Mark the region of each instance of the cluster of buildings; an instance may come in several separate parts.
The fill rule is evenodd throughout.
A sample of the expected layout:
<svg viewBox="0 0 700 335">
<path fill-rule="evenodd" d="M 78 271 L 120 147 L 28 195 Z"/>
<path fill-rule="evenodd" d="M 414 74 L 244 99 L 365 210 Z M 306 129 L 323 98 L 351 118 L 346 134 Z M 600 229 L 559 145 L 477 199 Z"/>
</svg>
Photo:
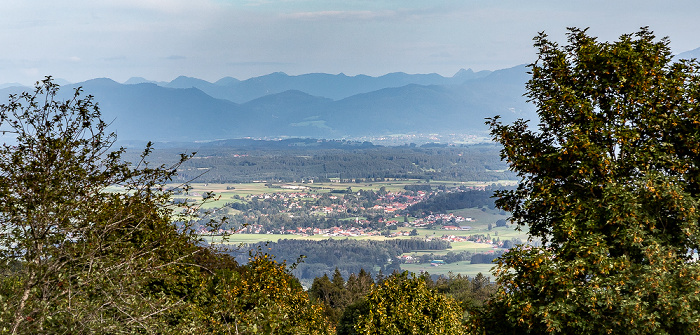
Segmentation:
<svg viewBox="0 0 700 335">
<path fill-rule="evenodd" d="M 376 228 L 377 220 L 381 227 L 405 226 L 416 227 L 441 227 L 445 230 L 452 231 L 468 231 L 472 228 L 465 223 L 474 222 L 473 218 L 460 216 L 453 213 L 441 214 L 432 214 L 417 218 L 411 218 L 410 223 L 405 221 L 406 210 L 412 205 L 428 199 L 433 194 L 424 191 L 408 192 L 376 192 L 377 197 L 370 201 L 359 193 L 342 194 L 309 192 L 298 188 L 299 192 L 281 192 L 252 195 L 252 199 L 276 202 L 279 212 L 292 217 L 300 211 L 306 210 L 308 214 L 328 216 L 333 216 L 341 220 L 348 220 L 355 224 L 342 225 L 329 228 L 299 227 L 275 229 L 275 233 L 292 234 L 304 236 L 319 235 L 334 237 L 338 236 L 345 237 L 382 235 L 382 232 Z M 237 231 L 221 230 L 217 232 L 201 232 L 205 234 L 218 234 L 247 233 L 254 234 L 269 233 L 265 226 L 258 224 L 250 224 Z M 456 234 L 449 234 L 438 237 L 453 242 L 466 241 L 466 237 Z M 411 232 L 399 230 L 390 230 L 389 237 L 408 236 Z M 364 216 L 370 216 L 380 214 L 380 218 L 374 218 L 374 229 L 370 228 L 370 223 Z M 368 208 L 364 208 L 369 203 L 373 205 Z M 356 217 L 348 217 L 350 212 Z M 387 229 L 382 228 L 385 234 Z M 480 242 L 491 243 L 484 241 L 474 241 Z"/>
<path fill-rule="evenodd" d="M 251 198 L 267 200 L 278 200 L 283 202 L 286 209 L 291 210 L 303 208 L 303 201 L 317 200 L 327 196 L 331 202 L 320 206 L 314 205 L 309 209 L 317 214 L 346 213 L 349 208 L 355 210 L 379 212 L 389 214 L 400 213 L 406 210 L 410 206 L 426 199 L 429 195 L 422 191 L 418 191 L 415 195 L 410 194 L 389 192 L 381 196 L 375 202 L 374 206 L 367 208 L 360 205 L 351 203 L 341 195 L 329 195 L 320 193 L 300 192 L 290 192 L 268 193 L 257 195 L 252 195 Z M 292 185 L 287 187 L 281 186 L 283 188 L 291 188 L 296 186 Z"/>
<path fill-rule="evenodd" d="M 470 217 L 463 217 L 450 213 L 446 214 L 430 214 L 425 217 L 421 218 L 417 218 L 412 222 L 412 226 L 421 227 L 432 225 L 443 225 L 443 229 L 448 230 L 469 230 L 472 228 L 469 226 L 463 226 L 459 223 L 471 222 L 475 221 Z"/>
</svg>

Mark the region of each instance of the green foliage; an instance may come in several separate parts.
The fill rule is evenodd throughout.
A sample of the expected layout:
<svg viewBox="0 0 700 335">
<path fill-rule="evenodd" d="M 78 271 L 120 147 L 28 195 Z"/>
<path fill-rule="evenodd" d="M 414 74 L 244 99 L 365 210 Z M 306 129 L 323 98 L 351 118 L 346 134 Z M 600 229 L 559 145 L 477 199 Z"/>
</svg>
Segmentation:
<svg viewBox="0 0 700 335">
<path fill-rule="evenodd" d="M 469 311 L 484 305 L 496 291 L 497 286 L 490 282 L 490 279 L 479 272 L 473 279 L 466 276 L 454 275 L 450 273 L 447 277 L 440 277 L 434 283 L 433 288 L 439 292 L 447 295 L 459 303 L 460 307 L 465 311 Z"/>
<path fill-rule="evenodd" d="M 394 274 L 375 286 L 365 299 L 358 302 L 347 310 L 338 329 L 338 334 L 461 334 L 464 330 L 462 323 L 462 311 L 454 300 L 429 288 L 428 283 L 425 278 L 409 276 L 408 271 L 400 274 Z M 351 331 L 346 324 L 351 322 L 354 324 Z"/>
<path fill-rule="evenodd" d="M 361 334 L 355 329 L 355 325 L 361 316 L 365 315 L 370 313 L 368 301 L 364 297 L 361 299 L 359 299 L 348 306 L 344 309 L 337 326 L 336 331 L 336 335 L 356 335 Z"/>
<path fill-rule="evenodd" d="M 332 328 L 323 313 L 322 306 L 311 303 L 308 296 L 296 278 L 289 273 L 286 264 L 276 262 L 270 255 L 259 252 L 253 255 L 247 265 L 218 269 L 206 284 L 206 292 L 201 293 L 208 298 L 204 303 L 193 304 L 190 318 L 193 323 L 204 326 L 199 331 L 220 334 L 332 334 Z"/>
<path fill-rule="evenodd" d="M 339 270 L 336 268 L 332 280 L 325 274 L 321 277 L 315 278 L 311 287 L 308 292 L 312 301 L 322 303 L 324 308 L 324 313 L 328 318 L 331 323 L 336 324 L 344 308 L 351 303 L 351 293 L 346 287 L 345 282 Z"/>
<path fill-rule="evenodd" d="M 532 78 L 527 84 L 529 98 L 537 105 L 541 123 L 536 131 L 530 130 L 524 120 L 505 126 L 495 118 L 490 121 L 493 136 L 504 145 L 502 155 L 523 180 L 516 191 L 500 192 L 499 207 L 512 212 L 513 223 L 529 227 L 531 237 L 541 239 L 543 247 L 515 247 L 501 257 L 496 270 L 501 287 L 487 314 L 480 315 L 484 332 L 555 333 L 695 334 L 700 332 L 700 267 L 695 256 L 700 245 L 699 209 L 700 179 L 700 66 L 697 61 L 672 62 L 668 39 L 657 40 L 649 30 L 644 28 L 635 34 L 624 35 L 616 42 L 599 42 L 584 30 L 570 29 L 568 46 L 561 47 L 541 34 L 534 40 L 540 57 L 532 66 Z"/>
<path fill-rule="evenodd" d="M 183 257 L 193 252 L 194 237 L 184 226 L 179 232 L 171 223 L 172 208 L 168 204 L 172 191 L 165 190 L 162 185 L 171 180 L 179 163 L 168 169 L 161 167 L 152 168 L 144 161 L 151 148 L 146 149 L 136 167 L 120 160 L 123 150 L 109 152 L 116 135 L 105 132 L 106 124 L 100 118 L 100 111 L 91 96 L 83 97 L 78 89 L 72 98 L 63 102 L 53 100 L 59 88 L 48 78 L 36 86 L 36 92 L 10 96 L 9 102 L 0 106 L 0 124 L 5 142 L 0 149 L 0 266 L 3 274 L 0 295 L 2 331 L 11 333 L 116 331 L 155 330 L 164 328 L 157 319 L 162 313 L 179 305 L 179 299 L 148 288 L 149 283 L 160 278 Z M 109 187 L 119 187 L 125 192 L 111 193 Z"/>
<path fill-rule="evenodd" d="M 331 323 L 338 324 L 338 328 L 352 328 L 352 323 L 339 319 L 347 313 L 345 311 L 360 300 L 364 300 L 364 296 L 370 291 L 374 282 L 370 274 L 363 269 L 357 274 L 350 274 L 346 283 L 337 267 L 332 282 L 326 274 L 321 277 L 315 278 L 309 291 L 309 295 L 312 301 L 323 305 L 325 314 Z"/>
</svg>

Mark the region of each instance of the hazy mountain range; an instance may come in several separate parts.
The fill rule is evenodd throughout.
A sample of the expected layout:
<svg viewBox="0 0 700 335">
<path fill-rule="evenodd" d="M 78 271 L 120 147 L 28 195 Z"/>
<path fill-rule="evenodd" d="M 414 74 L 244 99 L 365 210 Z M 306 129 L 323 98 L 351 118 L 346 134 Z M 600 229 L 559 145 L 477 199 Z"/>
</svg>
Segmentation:
<svg viewBox="0 0 700 335">
<path fill-rule="evenodd" d="M 536 120 L 535 107 L 525 100 L 525 84 L 529 77 L 526 65 L 494 71 L 461 70 L 451 77 L 434 74 L 392 73 L 377 77 L 357 75 L 315 73 L 292 76 L 279 72 L 244 80 L 226 77 L 214 82 L 182 76 L 168 82 L 156 82 L 138 77 L 131 78 L 122 84 L 102 77 L 79 83 L 71 83 L 58 79 L 64 97 L 73 92 L 70 88 L 82 87 L 85 93 L 93 95 L 99 103 L 105 120 L 111 122 L 111 130 L 117 132 L 120 140 L 187 141 L 241 138 L 248 137 L 301 137 L 334 139 L 399 134 L 487 134 L 484 118 L 501 115 L 505 123 L 520 118 Z M 0 97 L 33 89 L 13 83 L 0 83 Z M 676 55 L 675 59 L 700 58 L 700 48 Z"/>
<path fill-rule="evenodd" d="M 188 141 L 251 137 L 278 137 L 347 138 L 393 134 L 428 133 L 486 133 L 484 118 L 502 114 L 506 122 L 519 117 L 534 118 L 534 107 L 526 102 L 524 84 L 529 79 L 525 65 L 502 70 L 474 72 L 470 70 L 461 70 L 452 77 L 430 74 L 391 73 L 380 77 L 335 75 L 318 73 L 292 76 L 279 72 L 242 81 L 227 77 L 213 83 L 195 78 L 179 77 L 170 82 L 151 82 L 143 78 L 132 78 L 124 83 L 102 78 L 62 86 L 63 96 L 71 92 L 68 88 L 82 87 L 85 93 L 95 96 L 106 120 L 112 122 L 111 129 L 117 132 L 120 140 Z M 4 96 L 30 89 L 13 85 L 0 85 L 0 95 Z"/>
</svg>

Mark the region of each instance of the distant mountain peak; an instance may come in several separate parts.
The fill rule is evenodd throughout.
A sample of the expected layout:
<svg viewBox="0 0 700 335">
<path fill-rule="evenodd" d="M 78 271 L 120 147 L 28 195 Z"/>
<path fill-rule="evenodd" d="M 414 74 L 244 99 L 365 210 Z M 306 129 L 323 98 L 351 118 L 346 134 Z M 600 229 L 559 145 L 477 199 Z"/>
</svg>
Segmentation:
<svg viewBox="0 0 700 335">
<path fill-rule="evenodd" d="M 476 79 L 485 77 L 491 74 L 493 72 L 491 71 L 486 70 L 475 72 L 470 68 L 466 69 L 462 68 L 456 73 L 452 76 L 452 79 L 462 81 L 462 82 L 468 80 Z"/>
<path fill-rule="evenodd" d="M 141 77 L 132 77 L 130 78 L 123 83 L 129 85 L 145 83 L 149 83 L 154 82 Z"/>
<path fill-rule="evenodd" d="M 55 83 L 61 86 L 73 84 L 67 80 L 60 78 L 53 78 L 54 83 Z"/>
<path fill-rule="evenodd" d="M 102 77 L 104 78 L 97 78 L 88 80 L 83 82 L 84 84 L 99 85 L 122 85 L 110 78 Z"/>
<path fill-rule="evenodd" d="M 131 77 L 126 81 L 122 84 L 128 85 L 147 84 L 154 84 L 159 86 L 163 86 L 168 83 L 166 82 L 161 82 L 147 79 L 143 77 Z"/>
<path fill-rule="evenodd" d="M 0 89 L 8 88 L 13 87 L 26 87 L 26 86 L 20 83 L 12 82 L 14 83 L 6 83 L 0 84 Z"/>
<path fill-rule="evenodd" d="M 181 75 L 165 85 L 165 87 L 174 88 L 188 88 L 206 86 L 215 85 L 207 81 L 200 79 Z"/>
<path fill-rule="evenodd" d="M 700 59 L 700 47 L 695 49 L 684 52 L 679 54 L 674 57 L 676 59 L 691 59 L 693 58 Z"/>
<path fill-rule="evenodd" d="M 240 80 L 229 76 L 225 77 L 224 77 L 215 82 L 214 84 L 221 86 L 228 86 L 240 83 Z"/>
<path fill-rule="evenodd" d="M 470 75 L 474 73 L 474 71 L 470 68 L 465 70 L 464 68 L 461 68 L 458 72 L 453 75 L 453 78 L 456 77 L 467 75 Z"/>
</svg>

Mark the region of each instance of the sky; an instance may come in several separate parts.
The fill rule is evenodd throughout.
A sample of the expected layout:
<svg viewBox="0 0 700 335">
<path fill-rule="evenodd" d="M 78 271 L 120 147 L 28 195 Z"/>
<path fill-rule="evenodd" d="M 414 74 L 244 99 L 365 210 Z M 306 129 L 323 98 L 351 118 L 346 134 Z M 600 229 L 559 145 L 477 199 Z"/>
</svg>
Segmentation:
<svg viewBox="0 0 700 335">
<path fill-rule="evenodd" d="M 169 81 L 181 75 L 213 81 L 230 76 L 241 80 L 279 71 L 292 75 L 317 72 L 352 75 L 363 74 L 377 76 L 392 72 L 435 73 L 450 77 L 460 69 L 495 70 L 535 62 L 537 52 L 532 46 L 532 38 L 543 31 L 560 44 L 565 44 L 567 27 L 590 28 L 588 33 L 602 40 L 616 40 L 621 34 L 637 32 L 641 26 L 648 26 L 658 37 L 669 36 L 674 54 L 700 48 L 700 0 L 661 1 L 657 0 L 407 0 L 33 0 L 3 0 L 0 10 L 0 82 L 30 85 L 48 75 L 74 83 L 103 76 L 122 82 L 132 77 L 143 77 L 150 80 Z"/>
</svg>

